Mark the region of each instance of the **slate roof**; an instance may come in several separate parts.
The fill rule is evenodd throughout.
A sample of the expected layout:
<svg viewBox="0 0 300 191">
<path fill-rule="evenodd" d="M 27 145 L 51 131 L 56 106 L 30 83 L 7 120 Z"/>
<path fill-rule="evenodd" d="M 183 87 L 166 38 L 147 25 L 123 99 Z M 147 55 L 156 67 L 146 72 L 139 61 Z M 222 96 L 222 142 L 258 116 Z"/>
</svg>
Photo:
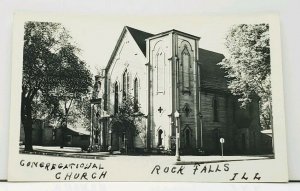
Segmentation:
<svg viewBox="0 0 300 191">
<path fill-rule="evenodd" d="M 131 34 L 137 44 L 142 52 L 146 57 L 146 39 L 150 37 L 154 36 L 154 34 L 149 33 L 136 29 L 126 26 L 126 27 Z"/>
</svg>

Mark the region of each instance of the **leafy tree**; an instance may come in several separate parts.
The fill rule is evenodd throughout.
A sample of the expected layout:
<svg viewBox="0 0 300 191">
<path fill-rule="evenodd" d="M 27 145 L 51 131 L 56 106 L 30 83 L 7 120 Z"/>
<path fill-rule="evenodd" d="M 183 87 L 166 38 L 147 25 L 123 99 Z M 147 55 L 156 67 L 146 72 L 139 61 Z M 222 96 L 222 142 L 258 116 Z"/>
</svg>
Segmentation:
<svg viewBox="0 0 300 191">
<path fill-rule="evenodd" d="M 134 103 L 134 100 L 130 94 L 123 98 L 123 99 L 118 111 L 115 114 L 112 118 L 111 124 L 113 131 L 117 132 L 117 133 L 121 138 L 124 133 L 126 139 L 128 140 L 126 149 L 133 149 L 134 139 L 135 136 L 139 133 L 140 133 L 140 129 L 138 129 L 138 124 L 140 123 L 142 118 L 142 114 L 139 110 L 140 106 L 138 104 Z"/>
<path fill-rule="evenodd" d="M 269 30 L 269 24 L 242 24 L 233 26 L 226 38 L 226 45 L 229 55 L 219 64 L 226 70 L 229 81 L 229 88 L 233 95 L 238 96 L 242 107 L 244 107 L 253 100 L 253 97 L 258 96 L 260 99 L 260 116 L 263 129 L 264 128 L 270 128 L 271 123 L 270 119 L 271 111 L 271 85 L 270 76 L 271 72 L 270 59 Z"/>
<path fill-rule="evenodd" d="M 72 107 L 69 111 L 68 120 L 68 124 L 73 124 L 73 126 L 78 126 L 83 127 L 88 130 L 90 130 L 91 109 L 90 97 L 89 96 L 85 96 L 78 100 L 74 101 Z"/>
<path fill-rule="evenodd" d="M 60 23 L 40 22 L 27 22 L 25 25 L 24 39 L 23 60 L 22 98 L 21 109 L 21 120 L 24 127 L 25 137 L 25 150 L 32 150 L 32 145 L 33 101 L 34 98 L 39 99 L 45 103 L 48 106 L 52 105 L 52 112 L 57 114 L 61 100 L 65 102 L 65 111 L 64 115 L 67 116 L 70 108 L 74 99 L 80 98 L 82 95 L 86 94 L 91 83 L 91 75 L 84 62 L 78 57 L 79 49 L 75 46 L 69 33 Z"/>
</svg>

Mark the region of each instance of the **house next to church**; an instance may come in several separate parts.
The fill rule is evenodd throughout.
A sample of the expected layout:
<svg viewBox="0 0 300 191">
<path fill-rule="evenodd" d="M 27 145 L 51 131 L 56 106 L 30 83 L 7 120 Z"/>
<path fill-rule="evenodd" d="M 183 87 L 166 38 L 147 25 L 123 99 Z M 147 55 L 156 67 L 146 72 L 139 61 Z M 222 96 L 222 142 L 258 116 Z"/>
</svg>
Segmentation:
<svg viewBox="0 0 300 191">
<path fill-rule="evenodd" d="M 272 138 L 262 133 L 259 117 L 259 101 L 256 97 L 245 109 L 241 109 L 236 97 L 232 95 L 227 87 L 226 75 L 217 63 L 221 62 L 224 57 L 222 54 L 199 48 L 200 37 L 176 30 L 171 30 L 157 34 L 149 33 L 125 26 L 118 40 L 105 69 L 95 77 L 95 82 L 92 103 L 92 115 L 90 143 L 92 147 L 96 147 L 105 150 L 119 150 L 126 147 L 126 140 L 125 133 L 119 133 L 112 128 L 110 124 L 111 120 L 118 111 L 124 97 L 132 95 L 134 100 L 141 105 L 139 109 L 143 116 L 138 128 L 139 132 L 133 139 L 134 151 L 170 151 L 175 149 L 176 124 L 178 124 L 180 140 L 180 149 L 182 153 L 196 153 L 200 151 L 206 154 L 220 154 L 220 138 L 225 138 L 224 149 L 224 154 L 251 154 L 272 153 Z M 180 114 L 177 123 L 174 114 L 177 110 Z"/>
</svg>

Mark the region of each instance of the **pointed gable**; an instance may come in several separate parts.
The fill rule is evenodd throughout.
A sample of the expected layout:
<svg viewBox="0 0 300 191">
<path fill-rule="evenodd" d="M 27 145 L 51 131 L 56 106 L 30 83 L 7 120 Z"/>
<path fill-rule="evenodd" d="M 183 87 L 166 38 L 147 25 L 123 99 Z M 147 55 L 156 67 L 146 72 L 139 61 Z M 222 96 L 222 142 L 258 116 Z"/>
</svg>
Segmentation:
<svg viewBox="0 0 300 191">
<path fill-rule="evenodd" d="M 201 87 L 202 89 L 222 91 L 228 91 L 227 81 L 225 71 L 217 64 L 222 61 L 225 55 L 218 53 L 214 52 L 200 48 L 198 48 L 199 60 L 201 64 L 200 67 Z M 146 32 L 127 26 L 125 26 L 122 31 L 106 68 L 106 72 L 110 68 L 113 59 L 116 54 L 126 32 L 130 33 L 131 37 L 132 37 L 136 44 L 145 57 L 146 55 L 146 39 L 156 35 Z M 156 34 L 159 35 L 167 32 Z M 199 38 L 199 37 L 192 36 L 192 37 Z M 175 30 L 170 30 L 173 31 Z M 166 31 L 169 32 L 171 31 Z"/>
<path fill-rule="evenodd" d="M 144 55 L 146 56 L 146 40 L 144 40 L 150 37 L 154 36 L 153 34 L 149 33 L 139 30 L 126 26 L 127 29 L 130 33 Z"/>
<path fill-rule="evenodd" d="M 140 49 L 144 56 L 146 56 L 146 39 L 152 36 L 154 36 L 153 34 L 149 33 L 139 30 L 126 26 L 125 26 L 122 31 L 118 40 L 113 51 L 106 67 L 106 71 L 108 71 L 117 52 L 126 33 L 129 33 L 137 45 L 139 49 Z"/>
</svg>

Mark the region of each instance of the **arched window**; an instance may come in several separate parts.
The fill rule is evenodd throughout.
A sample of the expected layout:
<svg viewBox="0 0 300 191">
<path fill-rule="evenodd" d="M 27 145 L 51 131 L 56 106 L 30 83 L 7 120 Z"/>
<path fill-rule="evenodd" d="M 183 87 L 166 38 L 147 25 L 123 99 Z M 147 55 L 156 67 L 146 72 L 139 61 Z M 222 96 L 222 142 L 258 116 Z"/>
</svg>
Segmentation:
<svg viewBox="0 0 300 191">
<path fill-rule="evenodd" d="M 119 100 L 118 96 L 119 97 L 118 95 L 119 91 L 118 84 L 119 83 L 115 82 L 114 89 L 114 94 L 115 92 L 114 97 L 114 113 L 118 113 L 119 104 L 118 100 Z"/>
<path fill-rule="evenodd" d="M 138 102 L 139 104 L 138 95 L 139 97 L 138 92 L 139 85 L 138 82 L 138 78 L 135 78 L 134 83 L 134 111 L 137 112 L 138 110 Z"/>
<path fill-rule="evenodd" d="M 164 92 L 165 80 L 165 57 L 164 52 L 160 51 L 156 54 L 156 60 L 157 72 L 156 76 L 157 74 L 157 93 L 162 93 Z"/>
<path fill-rule="evenodd" d="M 123 88 L 123 98 L 126 98 L 127 94 L 128 96 L 129 88 L 129 74 L 126 68 L 125 72 L 124 72 L 122 77 L 123 83 L 122 90 Z"/>
<path fill-rule="evenodd" d="M 161 146 L 162 144 L 162 138 L 163 140 L 162 136 L 163 132 L 161 129 L 158 131 L 158 146 Z"/>
<path fill-rule="evenodd" d="M 191 67 L 190 54 L 186 45 L 185 45 L 183 50 L 181 54 L 181 60 L 182 74 L 182 78 L 183 90 L 189 90 L 190 86 L 190 75 L 191 71 L 190 69 Z"/>
<path fill-rule="evenodd" d="M 213 118 L 214 122 L 218 122 L 218 101 L 216 96 L 214 96 L 212 102 L 213 114 Z"/>
<path fill-rule="evenodd" d="M 236 109 L 236 105 L 234 100 L 232 103 L 233 112 L 232 110 L 232 116 L 233 118 L 232 119 L 234 123 L 235 121 Z"/>
</svg>

